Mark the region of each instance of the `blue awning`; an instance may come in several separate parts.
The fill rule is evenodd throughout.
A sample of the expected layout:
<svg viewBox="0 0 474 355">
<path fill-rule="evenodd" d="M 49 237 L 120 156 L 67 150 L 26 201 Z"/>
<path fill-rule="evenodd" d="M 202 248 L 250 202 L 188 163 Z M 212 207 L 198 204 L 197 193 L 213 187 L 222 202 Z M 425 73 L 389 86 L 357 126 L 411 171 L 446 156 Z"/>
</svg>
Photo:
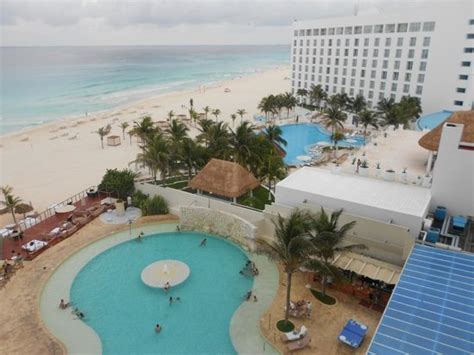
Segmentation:
<svg viewBox="0 0 474 355">
<path fill-rule="evenodd" d="M 474 353 L 474 254 L 444 250 L 416 244 L 406 263 L 397 285 L 393 292 L 388 305 L 380 322 L 368 351 L 369 354 L 470 354 Z"/>
</svg>

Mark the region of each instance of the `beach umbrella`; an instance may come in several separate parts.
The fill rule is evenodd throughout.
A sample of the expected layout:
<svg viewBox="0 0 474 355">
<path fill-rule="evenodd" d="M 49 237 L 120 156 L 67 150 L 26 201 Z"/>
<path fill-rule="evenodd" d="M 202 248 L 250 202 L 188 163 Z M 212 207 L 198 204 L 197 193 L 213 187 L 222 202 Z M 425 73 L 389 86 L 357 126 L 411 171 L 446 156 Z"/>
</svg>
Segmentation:
<svg viewBox="0 0 474 355">
<path fill-rule="evenodd" d="M 296 157 L 297 160 L 302 161 L 310 161 L 312 158 L 310 156 L 306 155 L 300 155 Z"/>
<path fill-rule="evenodd" d="M 15 213 L 18 214 L 23 214 L 24 219 L 25 218 L 25 214 L 34 210 L 33 206 L 29 204 L 25 203 L 19 203 L 15 208 Z"/>
</svg>

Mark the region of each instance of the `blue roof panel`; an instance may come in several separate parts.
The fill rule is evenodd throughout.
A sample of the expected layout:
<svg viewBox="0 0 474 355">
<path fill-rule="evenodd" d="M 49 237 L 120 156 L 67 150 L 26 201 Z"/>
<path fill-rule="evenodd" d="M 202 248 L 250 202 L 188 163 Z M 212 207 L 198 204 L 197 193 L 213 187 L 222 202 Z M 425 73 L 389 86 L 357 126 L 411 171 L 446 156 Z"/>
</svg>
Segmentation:
<svg viewBox="0 0 474 355">
<path fill-rule="evenodd" d="M 474 254 L 470 254 L 438 249 L 422 245 L 415 245 L 406 263 L 397 285 L 381 320 L 368 351 L 369 354 L 400 354 L 404 353 L 417 354 L 474 354 Z"/>
</svg>

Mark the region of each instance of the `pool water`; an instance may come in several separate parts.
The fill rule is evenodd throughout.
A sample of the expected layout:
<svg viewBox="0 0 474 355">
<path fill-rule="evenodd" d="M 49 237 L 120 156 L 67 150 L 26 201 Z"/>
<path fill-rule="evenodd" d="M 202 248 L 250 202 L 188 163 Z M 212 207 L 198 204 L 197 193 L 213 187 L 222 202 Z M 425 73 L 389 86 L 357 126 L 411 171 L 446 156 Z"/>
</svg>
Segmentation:
<svg viewBox="0 0 474 355">
<path fill-rule="evenodd" d="M 418 130 L 422 130 L 426 129 L 431 130 L 439 125 L 445 121 L 453 112 L 451 111 L 444 110 L 439 112 L 438 112 L 427 115 L 420 117 L 417 121 L 417 128 Z"/>
<path fill-rule="evenodd" d="M 319 125 L 318 124 L 304 123 L 299 124 L 293 124 L 280 126 L 282 130 L 282 136 L 288 143 L 285 149 L 287 154 L 284 159 L 286 164 L 298 164 L 303 163 L 296 157 L 303 155 L 308 155 L 308 150 L 311 145 L 320 142 L 326 142 L 332 145 L 331 134 Z M 356 136 L 350 141 L 345 140 L 338 142 L 338 147 L 349 146 L 361 146 L 363 143 L 363 138 Z"/>
<path fill-rule="evenodd" d="M 101 339 L 103 353 L 108 354 L 180 353 L 195 354 L 235 354 L 229 333 L 229 325 L 232 315 L 242 302 L 246 292 L 252 288 L 253 279 L 239 274 L 240 269 L 245 265 L 247 257 L 241 249 L 230 242 L 200 233 L 188 232 L 166 233 L 146 237 L 139 241 L 133 240 L 119 244 L 103 252 L 86 264 L 76 277 L 71 288 L 71 300 L 86 316 L 85 322 L 94 329 Z M 186 263 L 192 269 L 189 278 L 181 284 L 170 289 L 168 293 L 162 290 L 149 287 L 143 283 L 140 276 L 143 269 L 150 264 L 161 259 L 176 259 Z M 180 302 L 169 304 L 169 296 L 182 298 Z M 155 333 L 154 326 L 158 323 L 163 327 L 160 334 Z M 206 247 L 199 247 L 200 239 L 207 237 Z"/>
</svg>

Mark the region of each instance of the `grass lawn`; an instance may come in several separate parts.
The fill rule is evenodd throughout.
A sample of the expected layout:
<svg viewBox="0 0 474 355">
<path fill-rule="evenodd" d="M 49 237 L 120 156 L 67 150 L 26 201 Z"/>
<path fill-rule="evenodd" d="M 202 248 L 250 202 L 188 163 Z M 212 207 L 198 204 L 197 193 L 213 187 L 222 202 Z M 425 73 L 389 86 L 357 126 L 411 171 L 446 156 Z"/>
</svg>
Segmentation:
<svg viewBox="0 0 474 355">
<path fill-rule="evenodd" d="M 327 295 L 324 295 L 319 291 L 312 289 L 311 288 L 311 292 L 315 298 L 319 300 L 321 302 L 327 305 L 333 305 L 336 303 L 336 299 L 326 294 Z"/>
<path fill-rule="evenodd" d="M 186 187 L 187 187 L 188 183 L 188 181 L 186 180 L 182 181 L 179 181 L 168 184 L 166 187 L 172 188 L 176 189 L 181 190 Z"/>
<path fill-rule="evenodd" d="M 265 204 L 269 204 L 275 200 L 272 194 L 270 201 L 268 198 L 268 190 L 261 186 L 260 186 L 253 190 L 253 197 L 248 193 L 238 198 L 237 201 L 240 204 L 259 209 L 263 211 Z"/>
<path fill-rule="evenodd" d="M 276 325 L 278 330 L 285 333 L 293 331 L 295 327 L 294 328 L 294 324 L 290 321 L 285 321 L 284 319 L 279 321 L 278 321 Z"/>
</svg>

